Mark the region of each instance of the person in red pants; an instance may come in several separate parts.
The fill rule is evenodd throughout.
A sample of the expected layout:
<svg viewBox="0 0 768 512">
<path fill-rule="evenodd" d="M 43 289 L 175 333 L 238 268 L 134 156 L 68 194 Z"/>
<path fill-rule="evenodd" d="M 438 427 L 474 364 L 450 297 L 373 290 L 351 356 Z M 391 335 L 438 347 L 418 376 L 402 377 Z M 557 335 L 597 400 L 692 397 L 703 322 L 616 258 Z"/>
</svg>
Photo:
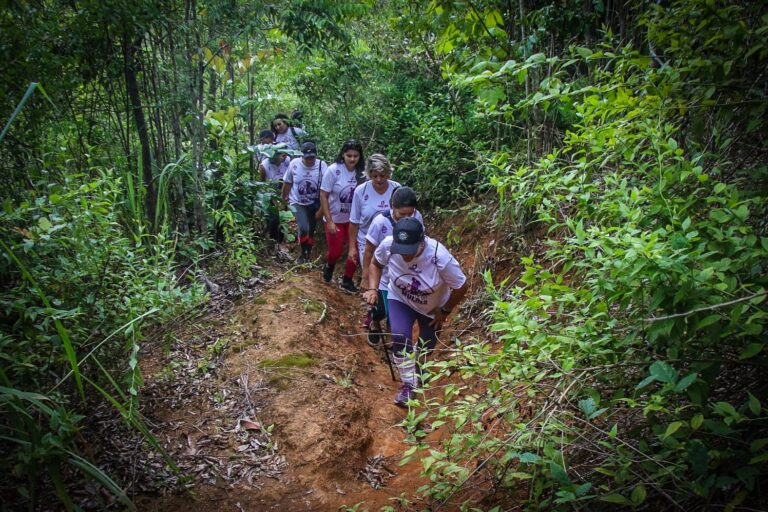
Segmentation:
<svg viewBox="0 0 768 512">
<path fill-rule="evenodd" d="M 335 162 L 329 166 L 323 177 L 320 188 L 320 197 L 321 209 L 325 222 L 325 232 L 328 250 L 325 264 L 323 268 L 323 278 L 325 282 L 330 282 L 333 276 L 335 265 L 344 253 L 344 245 L 349 236 L 349 220 L 353 195 L 357 185 L 365 181 L 364 170 L 365 164 L 362 146 L 357 140 L 350 139 L 343 144 Z M 353 293 L 357 291 L 352 278 L 357 266 L 355 259 L 347 258 L 344 265 L 344 271 L 341 285 L 344 290 Z"/>
</svg>

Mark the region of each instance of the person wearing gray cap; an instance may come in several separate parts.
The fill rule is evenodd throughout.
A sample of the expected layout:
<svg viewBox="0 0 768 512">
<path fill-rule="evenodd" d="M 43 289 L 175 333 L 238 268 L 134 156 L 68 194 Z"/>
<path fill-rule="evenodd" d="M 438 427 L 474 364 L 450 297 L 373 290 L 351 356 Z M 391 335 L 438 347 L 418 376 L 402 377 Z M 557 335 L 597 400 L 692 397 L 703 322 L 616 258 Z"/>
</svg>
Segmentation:
<svg viewBox="0 0 768 512">
<path fill-rule="evenodd" d="M 314 235 L 317 221 L 316 214 L 320 206 L 319 194 L 323 171 L 328 166 L 321 159 L 317 158 L 317 149 L 314 142 L 308 141 L 301 145 L 302 157 L 291 160 L 283 180 L 282 195 L 284 200 L 288 201 L 294 213 L 298 227 L 298 239 L 300 246 L 300 255 L 296 262 L 300 264 L 305 264 L 311 262 L 311 251 L 314 244 Z"/>
</svg>

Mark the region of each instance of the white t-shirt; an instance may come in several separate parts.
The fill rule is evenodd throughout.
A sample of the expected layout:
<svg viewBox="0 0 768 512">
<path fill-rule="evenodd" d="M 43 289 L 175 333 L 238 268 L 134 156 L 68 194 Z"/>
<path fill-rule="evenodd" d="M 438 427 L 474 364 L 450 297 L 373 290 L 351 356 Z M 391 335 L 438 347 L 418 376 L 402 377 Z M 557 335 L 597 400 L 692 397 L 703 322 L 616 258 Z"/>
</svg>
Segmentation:
<svg viewBox="0 0 768 512">
<path fill-rule="evenodd" d="M 271 182 L 282 181 L 289 165 L 291 158 L 286 156 L 286 158 L 279 164 L 273 164 L 269 158 L 264 158 L 260 163 L 266 171 L 266 180 Z"/>
<path fill-rule="evenodd" d="M 327 168 L 327 164 L 318 158 L 315 161 L 313 167 L 306 167 L 303 162 L 303 158 L 294 158 L 289 164 L 283 178 L 284 182 L 292 184 L 288 199 L 290 204 L 307 205 L 312 205 L 315 200 L 319 198 L 319 185 L 321 182 L 320 169 L 322 165 L 323 173 Z"/>
<path fill-rule="evenodd" d="M 383 213 L 376 215 L 371 222 L 366 235 L 366 241 L 371 243 L 374 247 L 374 251 L 387 236 L 392 236 L 393 226 L 393 220 L 391 209 L 388 216 Z M 379 283 L 379 290 L 387 290 L 389 281 L 388 266 L 384 266 L 382 270 L 381 279 Z M 423 218 L 419 211 L 415 210 L 413 215 L 423 226 Z M 363 260 L 361 257 L 361 265 Z"/>
<path fill-rule="evenodd" d="M 329 193 L 328 198 L 331 218 L 334 223 L 348 223 L 349 219 L 354 191 L 357 186 L 356 175 L 355 171 L 349 171 L 344 163 L 333 163 L 324 171 L 321 186 L 321 190 Z"/>
<path fill-rule="evenodd" d="M 296 137 L 304 137 L 308 135 L 303 129 L 296 127 L 292 128 L 289 126 L 285 133 L 275 135 L 275 143 L 285 143 L 290 149 L 298 150 L 300 145 Z"/>
<path fill-rule="evenodd" d="M 431 318 L 435 317 L 431 311 L 446 304 L 452 290 L 460 288 L 466 281 L 466 277 L 462 271 L 458 262 L 442 244 L 428 237 L 424 239 L 425 247 L 421 254 L 410 262 L 406 262 L 401 255 L 390 253 L 393 237 L 389 236 L 380 243 L 373 257 L 383 266 L 389 266 L 388 299 L 396 300 L 405 304 L 414 310 Z"/>
<path fill-rule="evenodd" d="M 350 215 L 350 222 L 357 224 L 359 228 L 357 239 L 358 243 L 364 244 L 367 230 L 374 216 L 379 212 L 390 210 L 390 198 L 392 193 L 395 188 L 400 186 L 400 184 L 389 179 L 387 188 L 383 194 L 377 193 L 370 181 L 357 186 L 354 192 Z"/>
</svg>

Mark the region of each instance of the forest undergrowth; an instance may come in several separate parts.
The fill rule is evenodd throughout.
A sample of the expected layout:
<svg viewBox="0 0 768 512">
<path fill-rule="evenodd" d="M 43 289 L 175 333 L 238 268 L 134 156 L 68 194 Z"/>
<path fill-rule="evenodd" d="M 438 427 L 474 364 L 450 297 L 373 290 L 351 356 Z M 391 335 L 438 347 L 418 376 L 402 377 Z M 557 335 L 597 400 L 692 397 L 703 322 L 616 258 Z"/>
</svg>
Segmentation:
<svg viewBox="0 0 768 512">
<path fill-rule="evenodd" d="M 401 509 L 526 510 L 765 510 L 768 449 L 766 354 L 768 230 L 768 93 L 766 77 L 768 13 L 763 2 L 733 3 L 705 0 L 632 3 L 594 2 L 293 2 L 280 8 L 269 3 L 174 0 L 160 3 L 12 2 L 0 15 L 0 43 L 7 65 L 0 75 L 0 182 L 2 186 L 0 282 L 0 440 L 3 502 L 31 510 L 81 507 L 82 488 L 93 485 L 112 497 L 103 506 L 134 507 L 109 467 L 96 464 L 83 428 L 94 411 L 109 407 L 157 453 L 165 476 L 178 466 L 152 435 L 142 414 L 141 352 L 164 342 L 152 336 L 168 323 L 202 310 L 213 295 L 237 302 L 263 279 L 265 256 L 272 246 L 263 229 L 279 200 L 253 166 L 258 134 L 276 112 L 299 109 L 326 162 L 333 160 L 342 141 L 355 136 L 368 154 L 384 152 L 395 165 L 394 178 L 418 191 L 432 233 L 473 261 L 475 295 L 465 302 L 462 314 L 480 326 L 451 338 L 451 351 L 429 363 L 425 399 L 406 416 L 407 461 L 420 465 L 425 483 Z M 422 430 L 425 418 L 440 436 Z"/>
</svg>

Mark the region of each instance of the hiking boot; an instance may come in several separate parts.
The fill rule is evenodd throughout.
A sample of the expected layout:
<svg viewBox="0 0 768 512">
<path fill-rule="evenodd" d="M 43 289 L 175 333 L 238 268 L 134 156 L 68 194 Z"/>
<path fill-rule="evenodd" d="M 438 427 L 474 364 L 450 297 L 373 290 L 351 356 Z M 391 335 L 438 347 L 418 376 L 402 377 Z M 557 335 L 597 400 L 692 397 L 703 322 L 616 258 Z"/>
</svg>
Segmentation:
<svg viewBox="0 0 768 512">
<path fill-rule="evenodd" d="M 404 408 L 408 407 L 408 401 L 415 399 L 415 393 L 412 387 L 407 384 L 403 384 L 395 398 L 394 403 L 399 406 Z"/>
<path fill-rule="evenodd" d="M 334 269 L 334 265 L 331 265 L 325 264 L 323 268 L 322 275 L 324 282 L 329 283 L 331 280 L 333 275 Z"/>
<path fill-rule="evenodd" d="M 355 285 L 352 279 L 353 278 L 350 278 L 344 277 L 342 281 L 341 288 L 346 291 L 353 294 L 358 292 L 359 290 Z"/>
<path fill-rule="evenodd" d="M 301 244 L 301 254 L 297 260 L 297 264 L 302 265 L 307 264 L 311 262 L 311 254 L 312 246 L 308 244 Z"/>
<path fill-rule="evenodd" d="M 383 336 L 379 323 L 372 321 L 368 328 L 367 343 L 372 347 L 377 347 L 380 343 Z"/>
</svg>

